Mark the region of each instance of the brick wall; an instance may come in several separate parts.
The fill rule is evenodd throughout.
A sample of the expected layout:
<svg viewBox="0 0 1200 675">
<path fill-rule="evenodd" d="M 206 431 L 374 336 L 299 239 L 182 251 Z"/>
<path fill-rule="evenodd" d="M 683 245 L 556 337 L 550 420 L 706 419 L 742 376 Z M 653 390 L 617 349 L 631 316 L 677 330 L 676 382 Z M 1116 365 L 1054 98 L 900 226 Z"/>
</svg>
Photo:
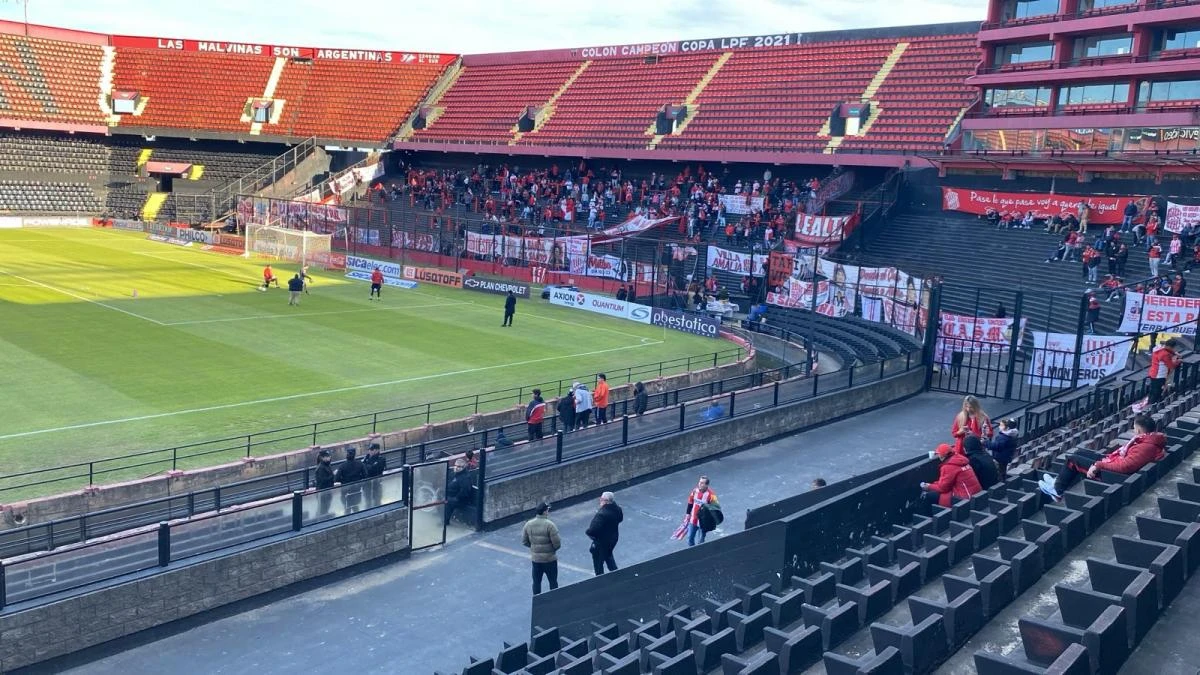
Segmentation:
<svg viewBox="0 0 1200 675">
<path fill-rule="evenodd" d="M 597 490 L 637 479 L 737 448 L 816 426 L 915 394 L 923 390 L 925 369 L 915 369 L 881 381 L 734 418 L 724 422 L 703 426 L 662 439 L 635 444 L 607 453 L 551 467 L 534 473 L 488 484 L 485 497 L 484 520 L 489 523 L 532 511 L 544 495 L 555 501 L 584 496 Z M 603 477 L 601 485 L 597 483 L 597 477 Z"/>
<path fill-rule="evenodd" d="M 408 508 L 403 506 L 321 529 L 315 529 L 216 557 L 169 566 L 160 572 L 22 611 L 18 605 L 0 612 L 0 673 L 26 666 L 170 622 L 387 555 L 409 550 Z"/>
</svg>

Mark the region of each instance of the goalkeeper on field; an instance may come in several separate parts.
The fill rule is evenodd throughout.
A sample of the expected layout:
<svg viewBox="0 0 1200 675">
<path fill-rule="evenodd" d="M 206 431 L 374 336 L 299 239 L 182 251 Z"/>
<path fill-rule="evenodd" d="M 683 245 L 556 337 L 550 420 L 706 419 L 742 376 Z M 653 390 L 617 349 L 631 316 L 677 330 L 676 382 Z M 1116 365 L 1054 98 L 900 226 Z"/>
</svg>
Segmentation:
<svg viewBox="0 0 1200 675">
<path fill-rule="evenodd" d="M 303 283 L 304 294 L 308 295 L 309 284 L 312 278 L 308 273 L 309 265 L 305 264 L 301 269 L 299 275 Z"/>
<path fill-rule="evenodd" d="M 264 267 L 262 274 L 263 280 L 262 290 L 266 290 L 270 287 L 271 283 L 274 283 L 276 288 L 279 288 L 279 282 L 273 271 L 271 266 L 269 264 Z"/>
</svg>

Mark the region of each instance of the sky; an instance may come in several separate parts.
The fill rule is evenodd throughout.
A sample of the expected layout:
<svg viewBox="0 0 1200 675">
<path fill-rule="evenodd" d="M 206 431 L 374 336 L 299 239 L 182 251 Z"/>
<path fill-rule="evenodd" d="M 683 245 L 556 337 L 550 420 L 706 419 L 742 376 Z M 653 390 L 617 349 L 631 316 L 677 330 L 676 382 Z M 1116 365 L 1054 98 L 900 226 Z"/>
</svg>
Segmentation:
<svg viewBox="0 0 1200 675">
<path fill-rule="evenodd" d="M 579 2 L 556 0 L 396 0 L 363 3 L 322 0 L 103 0 L 0 0 L 0 19 L 23 21 L 26 9 L 31 23 L 117 34 L 303 46 L 453 53 L 480 53 L 657 42 L 697 38 L 715 38 L 958 21 L 983 21 L 987 0 L 659 0 L 586 0 Z"/>
</svg>

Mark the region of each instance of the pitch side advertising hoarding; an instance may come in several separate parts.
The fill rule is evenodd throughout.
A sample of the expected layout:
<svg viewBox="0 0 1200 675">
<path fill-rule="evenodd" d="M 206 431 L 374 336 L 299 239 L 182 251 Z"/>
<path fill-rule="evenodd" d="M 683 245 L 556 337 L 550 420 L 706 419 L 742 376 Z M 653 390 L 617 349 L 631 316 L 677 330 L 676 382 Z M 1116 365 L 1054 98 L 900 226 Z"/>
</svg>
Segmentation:
<svg viewBox="0 0 1200 675">
<path fill-rule="evenodd" d="M 531 290 L 530 285 L 504 281 L 485 279 L 474 277 L 465 277 L 461 286 L 467 289 L 485 293 L 504 295 L 511 291 L 517 296 L 523 298 L 531 298 Z"/>
<path fill-rule="evenodd" d="M 383 261 L 358 256 L 346 255 L 346 277 L 359 280 L 370 281 L 371 275 L 377 266 L 384 275 L 384 285 L 410 289 L 416 288 L 418 284 L 414 281 L 403 279 L 402 266 L 396 263 Z"/>
</svg>

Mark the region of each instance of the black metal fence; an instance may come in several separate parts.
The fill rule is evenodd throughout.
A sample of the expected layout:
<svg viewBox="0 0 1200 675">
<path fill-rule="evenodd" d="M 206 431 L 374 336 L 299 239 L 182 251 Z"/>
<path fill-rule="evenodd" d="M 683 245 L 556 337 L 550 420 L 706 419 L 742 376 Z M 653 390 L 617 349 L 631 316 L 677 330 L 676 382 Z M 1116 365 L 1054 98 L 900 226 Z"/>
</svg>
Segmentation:
<svg viewBox="0 0 1200 675">
<path fill-rule="evenodd" d="M 59 466 L 0 475 L 0 495 L 7 499 L 45 493 L 48 489 L 66 490 L 107 481 L 152 475 L 163 471 L 203 467 L 218 461 L 274 452 L 284 452 L 307 446 L 344 441 L 349 438 L 385 433 L 496 410 L 527 402 L 533 388 L 540 388 L 545 396 L 560 396 L 575 381 L 592 381 L 596 373 L 578 375 L 451 399 L 423 403 L 200 442 Z M 743 348 L 735 347 L 711 353 L 631 366 L 607 371 L 608 381 L 613 386 L 737 362 L 746 356 Z"/>
</svg>

